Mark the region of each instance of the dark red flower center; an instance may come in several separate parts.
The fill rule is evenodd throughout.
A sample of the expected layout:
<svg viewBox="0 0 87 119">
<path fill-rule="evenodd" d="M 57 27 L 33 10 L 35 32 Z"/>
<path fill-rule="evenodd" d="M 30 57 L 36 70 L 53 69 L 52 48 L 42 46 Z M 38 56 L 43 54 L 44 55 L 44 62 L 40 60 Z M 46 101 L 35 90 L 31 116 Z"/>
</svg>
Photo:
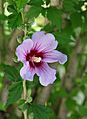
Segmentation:
<svg viewBox="0 0 87 119">
<path fill-rule="evenodd" d="M 38 67 L 42 64 L 43 54 L 42 52 L 38 52 L 37 50 L 33 49 L 29 52 L 31 53 L 27 53 L 26 57 L 26 61 L 29 61 L 30 66 L 34 68 L 36 67 L 34 66 Z"/>
</svg>

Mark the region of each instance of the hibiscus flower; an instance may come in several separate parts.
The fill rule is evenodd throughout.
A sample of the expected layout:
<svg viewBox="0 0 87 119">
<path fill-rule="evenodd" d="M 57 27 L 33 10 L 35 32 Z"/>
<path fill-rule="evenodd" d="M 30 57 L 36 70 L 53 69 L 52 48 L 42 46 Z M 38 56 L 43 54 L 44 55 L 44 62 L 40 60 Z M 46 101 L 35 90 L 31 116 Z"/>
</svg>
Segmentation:
<svg viewBox="0 0 87 119">
<path fill-rule="evenodd" d="M 58 44 L 58 43 L 55 39 L 54 35 L 50 34 L 52 33 L 47 33 L 47 34 L 43 31 L 37 31 L 39 32 L 35 32 L 32 36 L 32 39 L 29 39 L 31 38 L 25 40 L 18 46 L 16 50 L 16 54 L 18 58 L 18 61 L 21 61 L 23 63 L 23 67 L 21 68 L 20 73 L 21 77 L 25 80 L 33 81 L 34 76 L 36 73 L 39 77 L 39 80 L 41 84 L 41 85 L 46 86 L 49 84 L 52 84 L 56 79 L 56 70 L 50 67 L 48 64 L 49 63 L 59 62 L 60 64 L 64 64 L 67 60 L 67 56 L 64 54 L 56 50 L 55 50 Z"/>
</svg>

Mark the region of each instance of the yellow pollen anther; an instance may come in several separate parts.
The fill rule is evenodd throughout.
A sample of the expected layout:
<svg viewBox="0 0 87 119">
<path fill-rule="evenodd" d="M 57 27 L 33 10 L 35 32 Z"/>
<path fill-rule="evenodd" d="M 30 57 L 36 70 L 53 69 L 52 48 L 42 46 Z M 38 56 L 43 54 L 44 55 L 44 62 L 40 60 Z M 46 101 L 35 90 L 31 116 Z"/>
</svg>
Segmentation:
<svg viewBox="0 0 87 119">
<path fill-rule="evenodd" d="M 33 57 L 32 60 L 37 63 L 39 63 L 41 61 L 41 57 Z"/>
</svg>

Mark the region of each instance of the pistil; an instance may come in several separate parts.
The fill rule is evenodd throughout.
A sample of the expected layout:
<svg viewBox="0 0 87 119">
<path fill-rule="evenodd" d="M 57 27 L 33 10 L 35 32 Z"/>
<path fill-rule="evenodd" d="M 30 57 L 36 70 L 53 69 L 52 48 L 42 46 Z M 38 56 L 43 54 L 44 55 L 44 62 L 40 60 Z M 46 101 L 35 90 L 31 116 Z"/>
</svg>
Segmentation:
<svg viewBox="0 0 87 119">
<path fill-rule="evenodd" d="M 32 57 L 33 62 L 39 63 L 40 61 L 41 63 L 41 57 L 34 57 L 36 56 Z"/>
</svg>

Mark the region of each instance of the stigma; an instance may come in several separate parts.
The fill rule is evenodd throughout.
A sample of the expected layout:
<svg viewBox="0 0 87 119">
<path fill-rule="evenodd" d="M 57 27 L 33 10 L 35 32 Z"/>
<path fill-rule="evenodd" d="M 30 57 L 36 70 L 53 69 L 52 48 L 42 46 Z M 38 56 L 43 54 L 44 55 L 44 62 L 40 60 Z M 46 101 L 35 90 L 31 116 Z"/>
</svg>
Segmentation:
<svg viewBox="0 0 87 119">
<path fill-rule="evenodd" d="M 41 63 L 41 57 L 34 57 L 36 56 L 32 57 L 33 62 L 39 63 L 40 61 Z"/>
</svg>

